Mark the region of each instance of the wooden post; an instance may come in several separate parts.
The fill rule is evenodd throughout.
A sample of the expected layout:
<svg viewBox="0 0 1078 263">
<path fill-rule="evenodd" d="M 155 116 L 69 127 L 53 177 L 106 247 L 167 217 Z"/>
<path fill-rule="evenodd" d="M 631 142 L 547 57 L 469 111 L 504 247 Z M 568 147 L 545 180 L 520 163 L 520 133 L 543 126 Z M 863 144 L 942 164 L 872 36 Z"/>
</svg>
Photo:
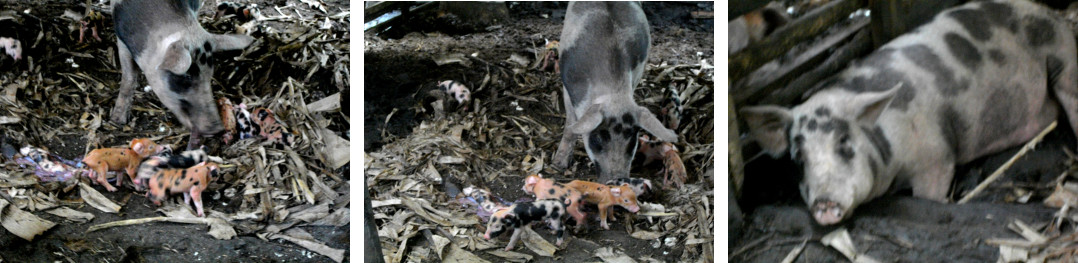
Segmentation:
<svg viewBox="0 0 1078 263">
<path fill-rule="evenodd" d="M 729 96 L 728 117 L 728 135 L 729 173 L 731 188 L 735 197 L 739 198 L 740 194 L 741 186 L 744 180 L 744 167 L 740 143 L 740 137 L 736 109 L 733 98 Z"/>
</svg>

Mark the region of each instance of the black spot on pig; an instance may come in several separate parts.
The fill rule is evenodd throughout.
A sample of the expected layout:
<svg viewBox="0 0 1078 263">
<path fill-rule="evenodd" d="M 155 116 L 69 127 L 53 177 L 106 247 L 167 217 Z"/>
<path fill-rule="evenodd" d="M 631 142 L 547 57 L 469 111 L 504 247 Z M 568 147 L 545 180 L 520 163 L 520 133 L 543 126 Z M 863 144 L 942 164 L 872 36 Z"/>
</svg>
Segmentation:
<svg viewBox="0 0 1078 263">
<path fill-rule="evenodd" d="M 1012 33 L 1017 33 L 1019 27 L 1014 15 L 1013 8 L 1010 6 L 1005 4 L 994 2 L 986 2 L 981 3 L 981 10 L 997 25 L 1008 29 Z"/>
<path fill-rule="evenodd" d="M 806 127 L 806 130 L 810 132 L 816 131 L 818 124 L 816 120 L 817 119 L 810 119 Z"/>
<path fill-rule="evenodd" d="M 831 121 L 833 124 L 835 131 L 836 135 L 842 136 L 843 135 L 849 134 L 850 130 L 848 121 L 840 119 L 836 119 Z"/>
<path fill-rule="evenodd" d="M 973 9 L 960 9 L 952 11 L 947 14 L 950 16 L 963 26 L 963 27 L 971 36 L 980 41 L 986 41 L 992 37 L 991 27 L 985 26 L 990 24 L 986 13 L 982 11 Z"/>
<path fill-rule="evenodd" d="M 193 182 L 193 185 L 196 186 L 200 185 L 200 181 L 197 181 Z"/>
<path fill-rule="evenodd" d="M 625 154 L 627 160 L 632 160 L 636 153 L 639 142 L 639 140 L 634 140 L 630 139 L 629 141 L 631 145 L 630 146 L 625 148 L 625 149 L 624 156 Z"/>
<path fill-rule="evenodd" d="M 829 120 L 827 121 L 821 121 L 821 122 L 820 126 L 819 124 L 820 132 L 825 133 L 829 133 L 833 131 L 834 129 L 834 120 Z"/>
<path fill-rule="evenodd" d="M 821 117 L 825 117 L 830 116 L 830 109 L 825 107 L 817 107 L 814 112 L 816 116 Z"/>
<path fill-rule="evenodd" d="M 1005 105 L 1012 105 L 1013 97 L 1009 91 L 1014 90 L 1020 90 L 1019 87 L 1004 88 L 1000 87 L 992 90 L 988 97 L 985 105 L 990 105 L 983 109 L 979 118 L 982 123 L 991 123 L 992 127 L 981 130 L 979 145 L 987 145 L 998 139 L 995 138 L 1004 138 L 1018 130 L 1026 120 L 1022 119 L 1022 115 L 1014 108 Z"/>
<path fill-rule="evenodd" d="M 949 50 L 953 56 L 965 66 L 972 71 L 976 70 L 981 65 L 982 57 L 978 49 L 969 41 L 963 37 L 953 32 L 945 33 L 944 40 L 947 45 Z"/>
<path fill-rule="evenodd" d="M 969 126 L 962 118 L 959 112 L 951 105 L 948 104 L 943 106 L 943 108 L 938 120 L 941 128 L 941 133 L 952 151 L 953 152 L 957 152 L 960 148 L 960 139 L 964 132 L 968 130 Z"/>
<path fill-rule="evenodd" d="M 171 72 L 165 71 L 168 86 L 170 90 L 178 94 L 185 94 L 194 88 L 195 78 L 190 75 L 193 69 L 196 76 L 199 73 L 198 66 L 192 64 L 189 69 L 187 74 L 175 74 Z"/>
<path fill-rule="evenodd" d="M 869 140 L 872 144 L 877 150 L 884 164 L 889 163 L 890 159 L 892 155 L 891 148 L 889 142 L 885 136 L 881 127 L 877 125 L 870 129 L 869 127 L 862 126 L 862 132 L 867 136 Z"/>
<path fill-rule="evenodd" d="M 560 74 L 564 85 L 563 91 L 568 93 L 571 104 L 575 107 L 580 107 L 580 104 L 588 90 L 586 87 L 587 83 L 586 74 Z M 574 46 L 564 50 L 559 58 L 560 67 L 563 72 L 582 72 L 589 69 L 582 68 L 590 58 L 587 54 L 583 54 L 579 47 Z"/>
<path fill-rule="evenodd" d="M 848 164 L 851 162 L 855 155 L 853 150 L 851 146 L 847 145 L 840 145 L 836 150 L 836 152 L 843 161 L 844 163 Z"/>
<path fill-rule="evenodd" d="M 184 99 L 180 99 L 179 101 L 181 110 L 185 116 L 190 116 L 191 114 L 191 109 L 194 107 L 188 100 Z"/>
<path fill-rule="evenodd" d="M 997 49 L 993 49 L 989 50 L 989 56 L 992 61 L 999 65 L 1004 65 L 1005 60 L 1005 56 L 1001 50 Z"/>
<path fill-rule="evenodd" d="M 179 186 L 181 182 L 182 181 L 178 179 L 174 181 L 174 185 L 177 186 Z"/>
<path fill-rule="evenodd" d="M 203 45 L 203 49 L 207 51 L 208 52 L 212 53 L 213 52 L 213 48 L 209 41 L 205 41 Z"/>
<path fill-rule="evenodd" d="M 186 170 L 182 170 L 180 179 L 182 179 L 180 180 L 186 179 Z"/>
<path fill-rule="evenodd" d="M 924 44 L 919 44 L 906 47 L 902 49 L 903 54 L 910 60 L 926 71 L 934 75 L 935 79 L 935 84 L 940 93 L 946 96 L 953 96 L 968 89 L 968 80 L 964 81 L 959 81 L 955 79 L 953 70 L 945 66 L 939 56 Z"/>
<path fill-rule="evenodd" d="M 549 189 L 549 191 L 548 191 L 550 195 L 551 195 L 555 194 L 555 190 L 553 189 Z"/>
<path fill-rule="evenodd" d="M 1030 22 L 1026 24 L 1025 31 L 1029 44 L 1035 47 L 1041 46 L 1053 42 L 1055 37 L 1055 31 L 1051 20 L 1040 17 L 1029 18 Z"/>
</svg>

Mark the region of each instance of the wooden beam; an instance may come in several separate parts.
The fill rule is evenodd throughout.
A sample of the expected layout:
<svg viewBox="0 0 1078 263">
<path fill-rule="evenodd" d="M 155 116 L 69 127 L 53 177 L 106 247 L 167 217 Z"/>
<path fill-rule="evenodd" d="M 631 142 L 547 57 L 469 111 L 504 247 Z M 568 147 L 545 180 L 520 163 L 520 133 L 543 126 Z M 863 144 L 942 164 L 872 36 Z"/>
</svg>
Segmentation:
<svg viewBox="0 0 1078 263">
<path fill-rule="evenodd" d="M 377 2 L 368 6 L 364 7 L 364 22 L 368 22 L 394 10 L 408 7 L 416 3 L 411 1 L 385 1 L 381 2 Z"/>
<path fill-rule="evenodd" d="M 794 46 L 819 34 L 838 22 L 848 18 L 850 14 L 863 6 L 863 2 L 859 0 L 836 0 L 807 14 L 801 18 L 780 29 L 759 42 L 746 48 L 730 57 L 729 66 L 730 80 L 735 83 L 764 64 L 782 55 Z"/>
<path fill-rule="evenodd" d="M 731 90 L 731 96 L 738 105 L 751 105 L 773 93 L 778 93 L 779 90 L 785 90 L 788 83 L 805 73 L 819 67 L 822 62 L 830 56 L 830 51 L 837 47 L 858 32 L 864 31 L 869 23 L 869 19 L 861 19 L 814 43 L 812 47 L 802 52 L 791 61 L 783 63 L 780 67 L 769 71 L 759 70 L 754 72 L 740 82 L 735 82 Z"/>
<path fill-rule="evenodd" d="M 873 49 L 872 43 L 868 29 L 864 29 L 859 31 L 849 42 L 839 48 L 834 52 L 828 55 L 826 60 L 810 71 L 803 74 L 798 74 L 797 78 L 785 85 L 783 89 L 771 93 L 758 102 L 762 105 L 792 105 L 800 102 L 816 91 L 816 84 L 823 80 L 836 74 L 849 66 L 851 61 L 869 54 Z"/>
<path fill-rule="evenodd" d="M 894 38 L 911 30 L 929 21 L 942 10 L 952 7 L 960 3 L 960 1 L 956 0 L 868 0 L 868 5 L 871 11 L 870 16 L 872 20 L 871 24 L 873 44 L 876 49 Z"/>
</svg>

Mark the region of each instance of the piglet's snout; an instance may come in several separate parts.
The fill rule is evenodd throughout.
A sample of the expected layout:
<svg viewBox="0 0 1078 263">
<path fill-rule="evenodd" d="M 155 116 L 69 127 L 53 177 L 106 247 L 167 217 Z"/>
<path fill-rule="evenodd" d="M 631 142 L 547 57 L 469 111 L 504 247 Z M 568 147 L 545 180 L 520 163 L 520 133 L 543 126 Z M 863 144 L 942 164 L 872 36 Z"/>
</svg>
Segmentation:
<svg viewBox="0 0 1078 263">
<path fill-rule="evenodd" d="M 838 203 L 824 199 L 819 199 L 814 202 L 811 208 L 812 215 L 819 224 L 824 225 L 829 225 L 837 223 L 843 218 L 845 211 Z"/>
</svg>

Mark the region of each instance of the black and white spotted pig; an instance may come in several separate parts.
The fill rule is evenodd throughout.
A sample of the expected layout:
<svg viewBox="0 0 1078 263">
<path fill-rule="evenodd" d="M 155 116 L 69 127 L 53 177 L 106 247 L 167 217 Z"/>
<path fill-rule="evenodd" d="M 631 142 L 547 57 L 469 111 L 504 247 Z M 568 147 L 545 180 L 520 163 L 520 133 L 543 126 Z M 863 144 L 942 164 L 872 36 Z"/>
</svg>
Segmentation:
<svg viewBox="0 0 1078 263">
<path fill-rule="evenodd" d="M 563 168 L 568 166 L 577 136 L 583 136 L 586 151 L 590 159 L 595 162 L 599 172 L 599 182 L 628 176 L 631 162 L 636 152 L 637 134 L 641 129 L 656 136 L 659 140 L 672 142 L 677 140 L 677 135 L 671 130 L 664 127 L 652 112 L 636 103 L 633 98 L 633 89 L 641 82 L 650 43 L 649 24 L 638 2 L 570 2 L 564 23 L 559 46 L 561 77 L 564 85 L 563 96 L 566 113 L 565 128 L 553 160 L 556 167 Z"/>
<path fill-rule="evenodd" d="M 1063 108 L 1070 126 L 1078 131 L 1078 69 L 1074 36 L 1067 25 L 1042 6 L 1026 1 L 992 1 L 972 3 L 944 11 L 928 23 L 892 41 L 836 76 L 821 83 L 823 89 L 792 109 L 774 106 L 749 107 L 741 111 L 753 135 L 767 152 L 777 157 L 787 153 L 805 168 L 800 190 L 816 221 L 823 225 L 835 224 L 850 216 L 857 206 L 894 188 L 911 186 L 915 196 L 945 202 L 956 165 L 1026 142 L 1057 118 Z"/>
<path fill-rule="evenodd" d="M 123 75 L 119 95 L 111 112 L 111 121 L 121 124 L 126 123 L 137 78 L 136 64 L 142 70 L 154 92 L 166 107 L 173 112 L 182 124 L 192 130 L 188 149 L 194 149 L 199 143 L 200 137 L 213 135 L 223 131 L 223 126 L 210 87 L 213 69 L 213 52 L 218 51 L 242 49 L 254 40 L 248 36 L 210 34 L 202 28 L 196 16 L 201 2 L 197 0 L 116 0 L 112 2 L 114 23 L 116 32 L 118 53 Z"/>
<path fill-rule="evenodd" d="M 206 146 L 201 146 L 199 149 L 184 151 L 178 155 L 169 155 L 165 156 L 159 155 L 148 158 L 141 163 L 137 171 L 136 178 L 142 185 L 146 185 L 151 177 L 159 171 L 163 169 L 186 169 L 203 162 L 223 163 L 225 161 L 219 157 L 207 155 Z M 141 191 L 140 184 L 136 184 L 136 189 Z"/>
<path fill-rule="evenodd" d="M 518 240 L 521 232 L 520 228 L 531 224 L 535 222 L 546 221 L 550 226 L 557 236 L 556 245 L 561 246 L 563 242 L 564 230 L 563 220 L 567 217 L 566 206 L 562 201 L 551 199 L 544 199 L 531 202 L 518 202 L 509 207 L 494 212 L 490 218 L 484 238 L 488 240 L 497 237 L 508 230 L 512 229 L 513 233 L 508 244 L 505 249 L 507 251 L 512 250 Z"/>
</svg>

